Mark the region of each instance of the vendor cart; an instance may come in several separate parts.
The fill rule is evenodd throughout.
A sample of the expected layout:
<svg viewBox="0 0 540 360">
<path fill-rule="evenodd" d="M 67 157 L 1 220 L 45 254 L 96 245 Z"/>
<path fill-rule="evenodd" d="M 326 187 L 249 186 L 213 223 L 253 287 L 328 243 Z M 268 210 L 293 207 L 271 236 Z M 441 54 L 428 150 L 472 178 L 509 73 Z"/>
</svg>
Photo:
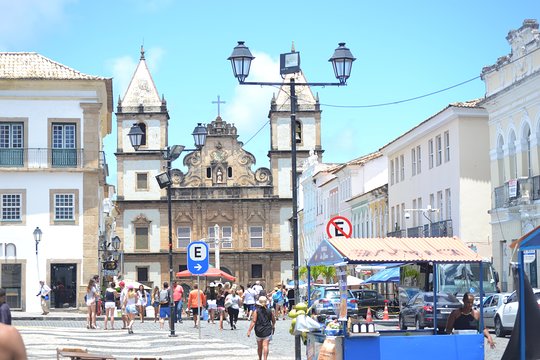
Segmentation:
<svg viewBox="0 0 540 360">
<path fill-rule="evenodd" d="M 407 360 L 415 360 L 429 356 L 443 360 L 478 360 L 484 358 L 484 335 L 475 331 L 457 335 L 438 334 L 436 326 L 433 330 L 380 330 L 368 333 L 350 333 L 344 323 L 341 336 L 325 336 L 320 333 L 308 334 L 308 346 L 307 350 L 308 360 L 327 360 L 377 359 L 386 360 L 394 359 Z M 343 236 L 327 240 L 323 240 L 308 263 L 308 268 L 315 265 L 341 265 L 396 263 L 479 263 L 482 267 L 482 258 L 470 249 L 458 238 L 380 238 L 348 239 Z M 480 298 L 483 293 L 483 282 L 480 278 Z M 484 328 L 481 308 L 480 329 Z M 437 281 L 433 285 L 433 291 L 437 294 Z M 436 295 L 433 312 L 437 314 Z M 436 278 L 436 266 L 433 266 L 433 278 Z M 331 351 L 324 350 L 327 348 L 334 349 Z M 310 285 L 308 282 L 308 294 Z M 482 298 L 479 305 L 482 306 Z"/>
</svg>

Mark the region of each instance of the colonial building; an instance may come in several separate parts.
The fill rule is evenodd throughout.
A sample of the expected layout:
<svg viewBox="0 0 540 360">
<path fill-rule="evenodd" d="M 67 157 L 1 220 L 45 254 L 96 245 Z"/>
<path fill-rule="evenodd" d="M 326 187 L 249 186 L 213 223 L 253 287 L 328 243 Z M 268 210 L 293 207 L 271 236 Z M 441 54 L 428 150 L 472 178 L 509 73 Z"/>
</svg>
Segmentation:
<svg viewBox="0 0 540 360">
<path fill-rule="evenodd" d="M 388 158 L 388 204 L 391 229 L 388 236 L 407 237 L 436 237 L 457 236 L 487 260 L 491 260 L 491 241 L 488 211 L 490 207 L 490 181 L 488 155 L 489 141 L 487 112 L 474 101 L 451 104 L 386 145 L 380 151 Z"/>
<path fill-rule="evenodd" d="M 191 152 L 183 157 L 183 164 L 187 169 L 172 169 L 172 199 L 173 267 L 175 272 L 186 269 L 186 247 L 191 241 L 206 240 L 211 248 L 210 264 L 215 264 L 215 225 L 219 225 L 220 268 L 236 277 L 238 283 L 244 284 L 258 280 L 272 286 L 292 278 L 293 253 L 289 224 L 291 216 L 291 185 L 290 102 L 283 88 L 271 99 L 270 118 L 271 131 L 270 168 L 252 169 L 256 160 L 237 139 L 239 129 L 219 116 L 206 125 L 208 133 L 205 145 L 198 151 Z M 142 52 L 138 67 L 123 98 L 118 104 L 117 115 L 118 137 L 118 192 L 117 203 L 121 213 L 117 225 L 117 233 L 123 240 L 125 259 L 125 276 L 153 286 L 169 279 L 167 207 L 166 191 L 160 189 L 153 177 L 162 172 L 166 164 L 161 150 L 168 146 L 168 109 L 164 98 L 159 96 Z M 306 87 L 298 86 L 300 107 L 297 116 L 297 142 L 299 159 L 307 157 L 310 150 L 322 153 L 320 142 L 320 112 L 317 101 Z M 127 134 L 134 123 L 139 124 L 145 135 L 142 151 L 135 151 L 129 142 Z"/>
<path fill-rule="evenodd" d="M 84 302 L 83 297 L 89 279 L 98 272 L 98 240 L 103 224 L 102 200 L 107 196 L 106 176 L 107 168 L 103 151 L 103 138 L 111 132 L 112 98 L 112 79 L 87 75 L 35 53 L 0 53 L 0 259 L 0 286 L 7 290 L 7 301 L 11 308 L 34 312 L 41 311 L 39 298 L 35 296 L 39 289 L 39 280 L 44 280 L 52 289 L 51 308 L 77 307 Z M 41 242 L 34 242 L 33 232 L 39 227 L 42 233 Z"/>
<path fill-rule="evenodd" d="M 525 20 L 519 29 L 510 31 L 506 38 L 511 48 L 510 54 L 500 57 L 496 64 L 483 68 L 482 75 L 486 88 L 486 97 L 481 103 L 488 111 L 491 167 L 492 199 L 490 215 L 494 262 L 501 275 L 501 286 L 503 291 L 511 291 L 514 287 L 510 271 L 510 263 L 518 261 L 509 244 L 540 224 L 540 149 L 539 145 L 540 133 L 540 41 L 539 26 L 537 20 Z M 525 269 L 533 287 L 539 287 L 537 257 Z"/>
</svg>

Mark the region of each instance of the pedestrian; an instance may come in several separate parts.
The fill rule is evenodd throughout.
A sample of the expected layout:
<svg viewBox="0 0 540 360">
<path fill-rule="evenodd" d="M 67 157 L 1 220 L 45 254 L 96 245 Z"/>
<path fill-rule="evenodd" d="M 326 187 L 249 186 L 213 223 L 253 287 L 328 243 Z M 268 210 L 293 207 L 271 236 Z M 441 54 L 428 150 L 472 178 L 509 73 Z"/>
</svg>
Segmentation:
<svg viewBox="0 0 540 360">
<path fill-rule="evenodd" d="M 154 322 L 157 322 L 159 318 L 159 287 L 157 286 L 155 286 L 152 295 L 152 299 L 153 303 L 152 304 L 154 308 Z"/>
<path fill-rule="evenodd" d="M 116 298 L 120 297 L 115 287 L 116 286 L 114 282 L 110 282 L 108 287 L 105 291 L 105 311 L 104 330 L 108 330 L 108 321 L 110 318 L 111 325 L 111 329 L 114 330 L 114 322 L 116 307 Z"/>
<path fill-rule="evenodd" d="M 128 291 L 124 299 L 123 307 L 127 315 L 128 324 L 127 328 L 128 330 L 128 334 L 133 334 L 133 330 L 132 327 L 134 322 L 135 314 L 137 313 L 137 309 L 136 305 L 138 302 L 138 293 L 134 289 L 134 285 L 128 285 Z"/>
<path fill-rule="evenodd" d="M 128 290 L 125 286 L 125 282 L 120 280 L 119 284 L 120 290 L 120 304 L 122 320 L 123 324 L 122 329 L 127 329 L 128 321 L 128 317 L 126 311 L 125 312 L 124 302 L 126 298 L 128 291 Z"/>
<path fill-rule="evenodd" d="M 262 286 L 260 281 L 258 279 L 253 286 L 253 288 L 256 292 L 257 296 L 256 294 L 257 299 L 263 289 L 263 286 Z"/>
<path fill-rule="evenodd" d="M 0 354 L 2 357 L 2 359 L 19 360 L 26 360 L 27 356 L 25 346 L 21 336 L 16 328 L 12 326 L 10 326 L 0 323 Z"/>
<path fill-rule="evenodd" d="M 145 289 L 143 284 L 140 284 L 137 292 L 138 298 L 137 303 L 137 307 L 139 314 L 141 323 L 144 323 L 145 308 L 146 308 L 147 301 L 147 297 Z"/>
<path fill-rule="evenodd" d="M 290 312 L 293 308 L 295 304 L 295 297 L 294 288 L 290 288 L 289 290 L 288 288 L 287 295 L 288 311 Z"/>
<path fill-rule="evenodd" d="M 242 300 L 244 305 L 244 310 L 248 320 L 251 320 L 252 315 L 254 310 L 255 310 L 256 298 L 256 291 L 252 288 L 250 284 L 248 284 Z"/>
<path fill-rule="evenodd" d="M 276 313 L 276 320 L 278 320 L 280 316 L 283 316 L 283 320 L 285 320 L 285 314 L 283 309 L 284 303 L 284 299 L 282 290 L 278 287 L 275 287 L 273 292 L 272 295 L 272 299 Z"/>
<path fill-rule="evenodd" d="M 40 289 L 37 295 L 35 296 L 40 296 L 40 300 L 42 311 L 42 315 L 47 315 L 49 312 L 49 307 L 48 303 L 49 299 L 49 294 L 51 290 L 49 286 L 42 280 L 41 282 L 40 280 Z"/>
<path fill-rule="evenodd" d="M 225 291 L 221 288 L 218 288 L 218 293 L 216 301 L 218 315 L 219 317 L 219 330 L 223 330 L 223 319 L 227 320 L 226 315 L 227 317 L 227 314 L 225 306 L 225 299 L 226 295 Z"/>
<path fill-rule="evenodd" d="M 160 317 L 159 321 L 160 323 L 160 329 L 164 329 L 164 324 L 165 318 L 169 319 L 170 322 L 170 316 L 171 318 L 170 307 L 170 302 L 171 298 L 169 286 L 168 282 L 165 281 L 163 284 L 163 287 L 159 294 L 160 310 Z"/>
<path fill-rule="evenodd" d="M 178 323 L 182 323 L 182 319 L 183 299 L 184 291 L 182 286 L 174 280 L 173 285 L 173 299 L 175 306 L 175 312 Z"/>
<path fill-rule="evenodd" d="M 479 331 L 480 312 L 473 309 L 474 299 L 474 295 L 467 292 L 463 295 L 463 306 L 452 311 L 447 320 L 446 328 L 446 332 L 450 334 L 455 330 L 475 330 Z M 483 328 L 483 334 L 492 349 L 496 347 L 487 327 Z"/>
<path fill-rule="evenodd" d="M 99 295 L 94 279 L 91 279 L 88 284 L 86 293 L 85 297 L 85 301 L 87 306 L 87 329 L 97 329 L 96 320 L 96 313 L 97 311 L 96 306 L 96 302 Z"/>
<path fill-rule="evenodd" d="M 193 290 L 191 290 L 188 296 L 188 302 L 187 306 L 191 309 L 193 315 L 194 327 L 196 328 L 200 325 L 199 316 L 202 312 L 202 308 L 206 306 L 206 297 L 203 292 L 198 289 L 198 284 L 195 283 L 193 286 Z"/>
<path fill-rule="evenodd" d="M 10 325 L 12 324 L 11 313 L 9 305 L 5 302 L 6 293 L 5 289 L 1 288 L 0 289 L 0 323 L 7 324 L 5 325 Z"/>
<path fill-rule="evenodd" d="M 231 326 L 231 330 L 235 330 L 241 303 L 241 298 L 237 294 L 236 290 L 231 289 L 230 294 L 226 296 L 225 303 L 225 307 L 227 308 L 229 316 L 229 322 Z"/>
<path fill-rule="evenodd" d="M 257 300 L 256 309 L 253 314 L 251 323 L 247 332 L 247 336 L 249 337 L 254 327 L 257 341 L 257 351 L 259 360 L 267 360 L 269 352 L 269 344 L 275 331 L 275 325 L 276 319 L 272 310 L 267 307 L 267 297 L 261 297 Z"/>
<path fill-rule="evenodd" d="M 100 295 L 102 291 L 100 280 L 98 275 L 95 275 L 91 278 L 94 280 L 96 291 L 97 289 L 98 295 L 96 299 L 95 306 L 96 316 L 101 316 L 102 304 Z"/>
<path fill-rule="evenodd" d="M 208 317 L 208 322 L 214 324 L 215 324 L 215 317 L 217 309 L 217 297 L 218 295 L 216 291 L 216 286 L 214 282 L 209 283 L 209 287 L 206 295 L 207 299 Z"/>
</svg>

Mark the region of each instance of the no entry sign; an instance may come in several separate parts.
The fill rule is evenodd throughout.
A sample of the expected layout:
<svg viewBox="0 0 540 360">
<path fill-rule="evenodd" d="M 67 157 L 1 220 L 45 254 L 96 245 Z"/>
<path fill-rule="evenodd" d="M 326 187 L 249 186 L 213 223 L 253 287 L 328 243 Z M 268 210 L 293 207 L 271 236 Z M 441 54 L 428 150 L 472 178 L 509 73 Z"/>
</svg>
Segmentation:
<svg viewBox="0 0 540 360">
<path fill-rule="evenodd" d="M 329 238 L 339 237 L 343 237 L 350 238 L 352 234 L 352 225 L 349 219 L 345 217 L 341 216 L 336 216 L 331 219 L 327 224 L 326 229 L 327 234 Z"/>
</svg>

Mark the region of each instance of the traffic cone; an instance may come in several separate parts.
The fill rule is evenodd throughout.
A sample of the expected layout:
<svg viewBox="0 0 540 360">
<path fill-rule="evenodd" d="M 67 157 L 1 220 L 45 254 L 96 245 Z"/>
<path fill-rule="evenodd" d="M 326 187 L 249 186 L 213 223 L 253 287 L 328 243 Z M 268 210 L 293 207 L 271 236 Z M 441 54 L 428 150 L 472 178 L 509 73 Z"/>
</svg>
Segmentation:
<svg viewBox="0 0 540 360">
<path fill-rule="evenodd" d="M 385 303 L 385 305 L 383 313 L 383 320 L 389 320 L 389 315 L 387 303 Z"/>
<path fill-rule="evenodd" d="M 372 323 L 372 316 L 370 307 L 368 306 L 367 312 L 366 315 L 366 322 L 370 323 L 371 321 Z"/>
</svg>

